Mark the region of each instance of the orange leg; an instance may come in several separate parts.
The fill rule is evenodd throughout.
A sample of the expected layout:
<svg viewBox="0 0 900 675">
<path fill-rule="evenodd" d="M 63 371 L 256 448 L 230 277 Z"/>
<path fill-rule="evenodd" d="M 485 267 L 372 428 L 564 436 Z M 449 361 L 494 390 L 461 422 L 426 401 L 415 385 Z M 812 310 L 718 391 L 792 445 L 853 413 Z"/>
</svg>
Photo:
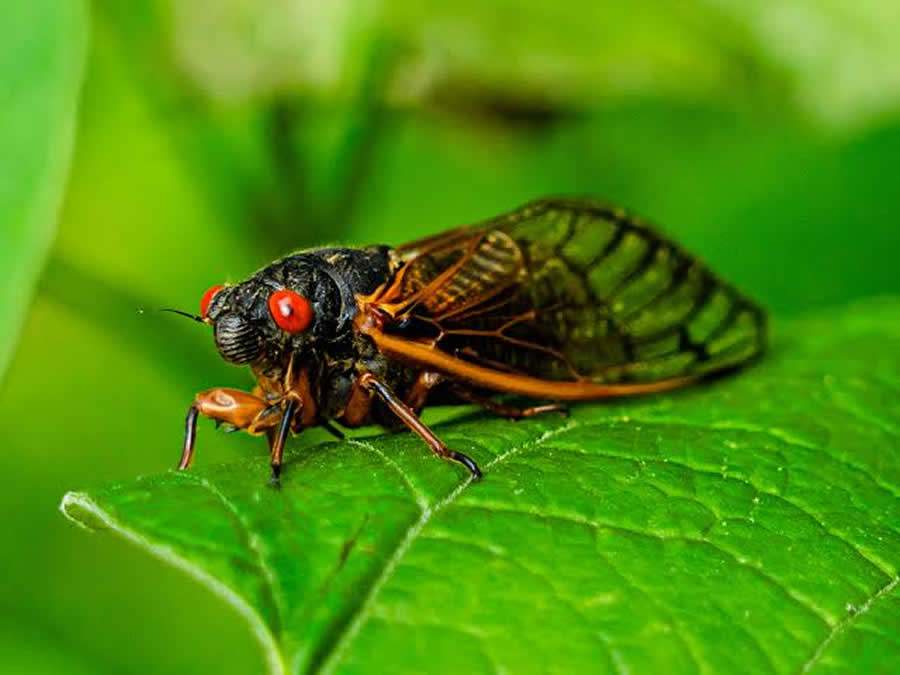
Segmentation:
<svg viewBox="0 0 900 675">
<path fill-rule="evenodd" d="M 271 402 L 253 394 L 231 388 L 215 388 L 198 393 L 186 416 L 184 445 L 178 469 L 183 470 L 189 467 L 193 458 L 196 438 L 196 424 L 200 415 L 228 424 L 253 434 L 267 433 L 270 437 L 273 475 L 276 479 L 280 471 L 284 442 L 295 415 L 302 407 L 297 399 L 290 398 L 277 402 Z"/>
<path fill-rule="evenodd" d="M 463 386 L 455 385 L 452 388 L 453 393 L 463 400 L 480 406 L 493 413 L 506 418 L 516 420 L 551 412 L 558 412 L 564 415 L 568 415 L 568 409 L 564 404 L 556 403 L 533 406 L 522 408 L 505 404 L 481 395 Z"/>
<path fill-rule="evenodd" d="M 421 411 L 425 404 L 430 391 L 444 379 L 442 374 L 427 371 L 423 371 L 419 375 L 407 394 L 405 402 L 407 406 L 416 412 Z"/>
<path fill-rule="evenodd" d="M 471 458 L 464 454 L 450 449 L 419 419 L 414 410 L 405 403 L 387 386 L 370 373 L 364 373 L 356 380 L 359 387 L 373 393 L 410 429 L 420 436 L 437 456 L 446 459 L 451 459 L 464 465 L 476 480 L 480 478 L 482 474 L 476 463 Z"/>
</svg>

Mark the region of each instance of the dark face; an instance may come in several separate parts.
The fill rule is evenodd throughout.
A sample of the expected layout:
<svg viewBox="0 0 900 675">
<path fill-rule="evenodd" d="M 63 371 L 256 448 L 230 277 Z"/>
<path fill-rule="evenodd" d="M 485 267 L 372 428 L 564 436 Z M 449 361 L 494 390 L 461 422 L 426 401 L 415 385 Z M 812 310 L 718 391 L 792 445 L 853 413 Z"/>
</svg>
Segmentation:
<svg viewBox="0 0 900 675">
<path fill-rule="evenodd" d="M 234 285 L 211 288 L 204 297 L 201 309 L 204 319 L 212 325 L 217 349 L 225 360 L 237 364 L 250 364 L 268 370 L 285 368 L 291 353 L 301 354 L 334 336 L 341 311 L 341 295 L 335 281 L 316 261 L 299 254 L 274 263 L 244 282 Z"/>
</svg>

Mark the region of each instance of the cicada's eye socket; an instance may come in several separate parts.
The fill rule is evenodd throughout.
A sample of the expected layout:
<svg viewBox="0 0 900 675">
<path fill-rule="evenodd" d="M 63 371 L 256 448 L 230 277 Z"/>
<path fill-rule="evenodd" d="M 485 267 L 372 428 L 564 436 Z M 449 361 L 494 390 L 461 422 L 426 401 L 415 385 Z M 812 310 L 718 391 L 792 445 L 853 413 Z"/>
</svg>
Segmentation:
<svg viewBox="0 0 900 675">
<path fill-rule="evenodd" d="M 202 297 L 200 304 L 200 316 L 205 319 L 207 317 L 210 305 L 216 294 L 224 288 L 224 285 L 215 285 L 206 290 Z"/>
<path fill-rule="evenodd" d="M 286 332 L 293 334 L 306 330 L 312 322 L 314 315 L 312 307 L 308 299 L 290 290 L 280 290 L 272 293 L 268 302 L 270 312 L 277 325 Z"/>
</svg>

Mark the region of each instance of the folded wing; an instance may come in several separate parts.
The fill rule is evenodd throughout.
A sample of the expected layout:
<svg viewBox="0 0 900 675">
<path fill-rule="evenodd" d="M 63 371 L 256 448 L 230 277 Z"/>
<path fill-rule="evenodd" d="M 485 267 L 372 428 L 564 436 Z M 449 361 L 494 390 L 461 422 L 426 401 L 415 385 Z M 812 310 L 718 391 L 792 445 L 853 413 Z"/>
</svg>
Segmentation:
<svg viewBox="0 0 900 675">
<path fill-rule="evenodd" d="M 584 200 L 544 199 L 488 221 L 402 246 L 396 252 L 400 266 L 397 281 L 379 301 L 397 320 L 394 334 L 441 352 L 442 364 L 451 359 L 504 373 L 559 382 L 610 384 L 649 383 L 704 376 L 739 366 L 761 354 L 765 345 L 765 316 L 759 306 L 718 278 L 708 267 L 644 223 L 621 210 Z"/>
</svg>

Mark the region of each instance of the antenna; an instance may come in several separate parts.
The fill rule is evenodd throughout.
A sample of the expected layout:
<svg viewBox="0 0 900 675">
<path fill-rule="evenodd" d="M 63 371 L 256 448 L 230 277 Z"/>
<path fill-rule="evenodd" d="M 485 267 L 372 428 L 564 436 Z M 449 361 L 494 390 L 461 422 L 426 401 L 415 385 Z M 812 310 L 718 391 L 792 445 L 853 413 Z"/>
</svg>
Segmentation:
<svg viewBox="0 0 900 675">
<path fill-rule="evenodd" d="M 170 308 L 163 308 L 159 311 L 172 313 L 180 315 L 188 318 L 200 323 L 207 323 L 202 317 L 181 310 Z"/>
</svg>

